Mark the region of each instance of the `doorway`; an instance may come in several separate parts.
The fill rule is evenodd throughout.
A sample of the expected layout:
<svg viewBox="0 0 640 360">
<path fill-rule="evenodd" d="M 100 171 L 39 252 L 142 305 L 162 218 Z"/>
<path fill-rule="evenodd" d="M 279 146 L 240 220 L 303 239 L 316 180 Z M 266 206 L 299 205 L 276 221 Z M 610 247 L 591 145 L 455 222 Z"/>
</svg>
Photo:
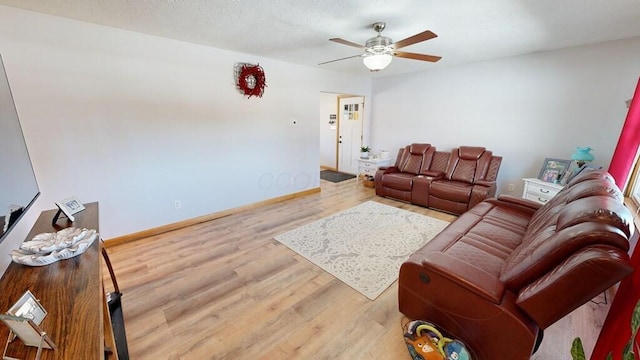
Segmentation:
<svg viewBox="0 0 640 360">
<path fill-rule="evenodd" d="M 358 164 L 356 160 L 359 156 L 361 146 L 363 139 L 364 111 L 364 97 L 358 96 L 342 95 L 338 97 L 338 117 L 337 150 L 337 171 L 352 174 L 357 174 L 358 170 Z"/>
<path fill-rule="evenodd" d="M 320 170 L 333 170 L 353 174 L 357 174 L 357 164 L 354 164 L 359 156 L 360 147 L 362 146 L 364 126 L 364 107 L 365 97 L 358 95 L 339 94 L 320 92 L 320 118 L 319 122 L 320 134 Z"/>
</svg>

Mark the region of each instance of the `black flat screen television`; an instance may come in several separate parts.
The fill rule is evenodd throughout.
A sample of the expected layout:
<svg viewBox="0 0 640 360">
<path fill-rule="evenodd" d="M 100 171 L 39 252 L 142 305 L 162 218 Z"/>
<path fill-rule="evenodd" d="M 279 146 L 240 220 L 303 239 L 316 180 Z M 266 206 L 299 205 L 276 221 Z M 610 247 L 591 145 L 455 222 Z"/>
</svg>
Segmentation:
<svg viewBox="0 0 640 360">
<path fill-rule="evenodd" d="M 0 55 L 0 243 L 4 240 L 8 234 L 40 194 L 30 158 L 27 148 L 9 84 L 2 57 Z"/>
</svg>

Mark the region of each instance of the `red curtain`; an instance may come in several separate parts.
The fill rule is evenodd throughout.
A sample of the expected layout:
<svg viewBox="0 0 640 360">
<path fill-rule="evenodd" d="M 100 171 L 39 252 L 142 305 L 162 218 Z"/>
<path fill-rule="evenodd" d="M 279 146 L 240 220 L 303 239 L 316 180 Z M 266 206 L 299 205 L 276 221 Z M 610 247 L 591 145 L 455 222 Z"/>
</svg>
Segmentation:
<svg viewBox="0 0 640 360">
<path fill-rule="evenodd" d="M 637 86 L 624 124 L 616 148 L 612 157 L 608 171 L 616 180 L 618 187 L 623 190 L 628 179 L 640 144 L 640 80 Z"/>
<path fill-rule="evenodd" d="M 637 246 L 637 237 L 632 251 L 631 262 L 634 267 L 634 272 L 629 276 L 621 281 L 606 319 L 594 348 L 591 358 L 593 360 L 603 360 L 611 352 L 614 360 L 622 360 L 623 349 L 631 337 L 631 328 L 630 324 L 632 312 L 640 297 L 640 246 Z M 632 169 L 634 160 L 640 144 L 640 80 L 634 94 L 620 137 L 610 164 L 609 171 L 614 177 L 618 186 L 624 188 Z"/>
</svg>

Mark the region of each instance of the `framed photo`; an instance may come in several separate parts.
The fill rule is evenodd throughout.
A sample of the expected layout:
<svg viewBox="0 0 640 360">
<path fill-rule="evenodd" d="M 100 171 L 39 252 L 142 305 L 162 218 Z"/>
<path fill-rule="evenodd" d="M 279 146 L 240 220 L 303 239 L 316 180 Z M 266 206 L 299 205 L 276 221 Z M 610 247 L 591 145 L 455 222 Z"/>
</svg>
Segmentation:
<svg viewBox="0 0 640 360">
<path fill-rule="evenodd" d="M 24 317 L 33 320 L 38 326 L 47 314 L 46 310 L 45 310 L 31 292 L 28 289 L 17 302 L 8 310 L 7 314 L 12 315 L 19 317 Z"/>
<path fill-rule="evenodd" d="M 546 182 L 555 183 L 560 183 L 563 176 L 568 169 L 571 163 L 571 160 L 548 158 L 546 158 L 543 163 L 538 175 L 538 179 L 542 180 Z"/>
<path fill-rule="evenodd" d="M 70 221 L 75 221 L 73 215 L 85 209 L 85 208 L 81 201 L 77 197 L 73 196 L 66 199 L 59 201 L 55 202 L 56 206 L 65 214 Z"/>
<path fill-rule="evenodd" d="M 55 349 L 57 348 L 55 344 L 52 340 L 33 320 L 23 317 L 14 316 L 6 314 L 0 314 L 0 319 L 8 326 L 15 336 L 17 336 L 26 346 L 39 347 L 49 349 Z"/>
<path fill-rule="evenodd" d="M 55 349 L 56 345 L 39 326 L 42 321 L 47 314 L 46 310 L 42 306 L 39 302 L 28 289 L 21 297 L 7 312 L 7 314 L 0 314 L 0 319 L 10 328 L 14 335 L 20 338 L 26 346 L 42 347 L 49 349 Z"/>
</svg>

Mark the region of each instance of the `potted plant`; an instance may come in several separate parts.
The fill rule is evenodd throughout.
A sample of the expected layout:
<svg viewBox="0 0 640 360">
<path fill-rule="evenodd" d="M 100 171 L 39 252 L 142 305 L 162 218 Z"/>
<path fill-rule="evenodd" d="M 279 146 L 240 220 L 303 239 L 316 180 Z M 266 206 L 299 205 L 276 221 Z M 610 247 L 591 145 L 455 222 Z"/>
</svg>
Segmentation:
<svg viewBox="0 0 640 360">
<path fill-rule="evenodd" d="M 640 349 L 640 345 L 635 340 L 637 334 L 640 327 L 640 300 L 636 305 L 633 311 L 630 322 L 631 330 L 631 336 L 628 343 L 624 348 L 622 355 L 622 359 L 627 360 L 633 360 L 638 359 L 638 353 Z M 573 341 L 571 351 L 572 360 L 584 360 L 586 359 L 581 339 L 577 336 Z M 613 354 L 610 352 L 605 360 L 613 359 Z"/>
<path fill-rule="evenodd" d="M 364 159 L 368 159 L 369 157 L 370 147 L 366 146 L 362 146 L 360 152 L 360 158 Z"/>
</svg>

